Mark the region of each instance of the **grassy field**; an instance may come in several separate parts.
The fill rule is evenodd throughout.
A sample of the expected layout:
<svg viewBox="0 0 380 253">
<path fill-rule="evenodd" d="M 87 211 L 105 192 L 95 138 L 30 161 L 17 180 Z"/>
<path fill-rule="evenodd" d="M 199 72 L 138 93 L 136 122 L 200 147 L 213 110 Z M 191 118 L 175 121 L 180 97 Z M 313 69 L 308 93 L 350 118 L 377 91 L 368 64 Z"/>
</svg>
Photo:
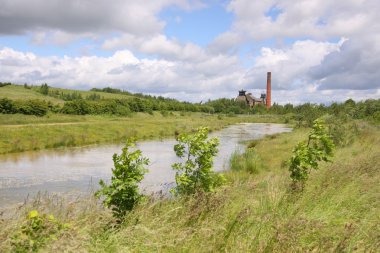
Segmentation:
<svg viewBox="0 0 380 253">
<path fill-rule="evenodd" d="M 70 94 L 74 92 L 79 94 L 84 98 L 92 94 L 96 94 L 105 99 L 121 99 L 132 98 L 135 96 L 124 94 L 118 94 L 102 92 L 92 91 L 85 91 L 77 90 L 65 89 L 61 88 L 49 87 L 50 90 L 54 92 L 54 91 L 58 91 L 59 93 Z"/>
<path fill-rule="evenodd" d="M 59 234 L 59 240 L 50 240 L 42 251 L 95 252 L 330 252 L 377 252 L 380 247 L 380 153 L 380 128 L 363 124 L 356 140 L 346 147 L 337 149 L 333 163 L 323 163 L 319 171 L 313 172 L 303 192 L 299 193 L 290 191 L 290 180 L 285 162 L 290 157 L 292 148 L 297 142 L 306 138 L 308 129 L 299 129 L 291 133 L 276 135 L 254 143 L 257 159 L 257 170 L 253 173 L 235 170 L 226 173 L 228 184 L 214 194 L 202 194 L 187 198 L 149 200 L 143 203 L 127 216 L 125 222 L 116 227 L 110 212 L 102 207 L 97 201 L 90 199 L 67 203 L 58 198 L 50 197 L 40 198 L 21 209 L 13 219 L 4 219 L 0 221 L 0 249 L 5 252 L 12 251 L 12 236 L 20 230 L 26 211 L 37 208 L 41 213 L 54 214 L 60 221 L 71 224 L 69 228 Z"/>
<path fill-rule="evenodd" d="M 281 117 L 271 116 L 248 116 L 228 117 L 204 114 L 200 113 L 179 113 L 175 112 L 166 116 L 156 112 L 152 115 L 147 113 L 140 113 L 134 114 L 130 117 L 123 117 L 103 115 L 99 116 L 89 115 L 84 116 L 52 114 L 42 117 L 23 115 L 8 115 L 0 114 L 0 154 L 63 147 L 68 147 L 104 143 L 119 143 L 124 142 L 126 138 L 133 137 L 140 139 L 154 139 L 173 136 L 177 133 L 189 132 L 200 126 L 209 126 L 211 130 L 218 130 L 228 125 L 243 122 L 282 122 Z"/>
<path fill-rule="evenodd" d="M 19 85 L 6 85 L 8 86 L 0 87 L 0 98 L 6 98 L 14 100 L 37 99 L 39 99 L 49 101 L 55 104 L 63 104 L 63 100 L 48 96 L 46 96 L 34 90 L 30 89 L 25 89 L 23 86 Z"/>
<path fill-rule="evenodd" d="M 8 85 L 0 88 L 0 98 L 17 99 L 23 100 L 26 99 L 39 99 L 49 101 L 55 104 L 63 104 L 64 100 L 45 95 L 38 92 L 39 87 L 34 87 L 30 89 L 26 89 L 21 85 Z M 61 88 L 49 87 L 49 90 L 52 92 L 58 91 L 59 93 L 70 94 L 75 93 L 79 94 L 84 98 L 92 94 L 96 94 L 105 99 L 120 99 L 131 98 L 134 96 L 123 94 L 116 94 L 103 92 L 87 91 L 76 90 L 66 89 Z"/>
</svg>

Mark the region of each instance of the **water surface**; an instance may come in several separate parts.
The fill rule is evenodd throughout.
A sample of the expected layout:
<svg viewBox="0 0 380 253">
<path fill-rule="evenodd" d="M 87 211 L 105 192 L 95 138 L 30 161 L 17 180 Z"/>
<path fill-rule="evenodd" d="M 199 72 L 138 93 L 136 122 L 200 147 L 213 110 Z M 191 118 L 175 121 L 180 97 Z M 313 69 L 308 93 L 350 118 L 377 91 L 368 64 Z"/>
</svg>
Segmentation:
<svg viewBox="0 0 380 253">
<path fill-rule="evenodd" d="M 97 182 L 101 179 L 109 180 L 112 174 L 111 169 L 113 165 L 112 154 L 121 152 L 122 145 L 99 145 L 95 146 L 26 152 L 16 154 L 0 155 L 0 209 L 21 202 L 28 196 L 35 196 L 38 192 L 63 193 L 68 194 L 89 192 L 93 187 L 97 188 Z M 143 155 L 150 159 L 149 172 L 145 177 L 141 185 L 145 192 L 151 192 L 164 191 L 173 186 L 175 172 L 171 168 L 171 164 L 178 161 L 172 148 L 176 143 L 175 139 L 159 140 L 138 142 L 138 148 L 142 150 Z M 214 167 L 217 172 L 228 169 L 229 156 L 236 150 L 243 149 L 242 141 L 262 138 L 265 135 L 292 131 L 283 124 L 249 123 L 244 123 L 228 127 L 210 135 L 220 137 L 219 153 L 215 160 Z"/>
</svg>

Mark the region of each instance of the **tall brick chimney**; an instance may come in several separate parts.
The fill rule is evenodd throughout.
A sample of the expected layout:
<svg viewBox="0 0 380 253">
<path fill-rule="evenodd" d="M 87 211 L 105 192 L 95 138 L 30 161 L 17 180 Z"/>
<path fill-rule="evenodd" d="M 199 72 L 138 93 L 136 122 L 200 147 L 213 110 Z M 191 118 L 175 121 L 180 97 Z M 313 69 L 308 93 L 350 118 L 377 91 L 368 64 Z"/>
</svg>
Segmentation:
<svg viewBox="0 0 380 253">
<path fill-rule="evenodd" d="M 268 109 L 271 107 L 271 72 L 267 72 L 267 90 L 266 101 L 266 105 Z"/>
</svg>

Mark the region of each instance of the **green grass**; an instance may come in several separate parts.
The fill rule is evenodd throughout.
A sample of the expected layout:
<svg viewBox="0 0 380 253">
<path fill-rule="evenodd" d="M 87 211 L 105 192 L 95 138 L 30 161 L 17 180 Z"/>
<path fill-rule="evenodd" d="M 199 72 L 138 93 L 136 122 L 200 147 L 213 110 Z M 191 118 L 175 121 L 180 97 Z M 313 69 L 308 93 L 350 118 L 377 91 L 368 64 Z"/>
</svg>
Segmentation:
<svg viewBox="0 0 380 253">
<path fill-rule="evenodd" d="M 101 98 L 108 99 L 119 99 L 134 98 L 134 96 L 132 95 L 123 94 L 109 93 L 105 92 L 89 91 L 74 90 L 70 89 L 59 88 L 49 87 L 49 90 L 53 91 L 57 91 L 61 93 L 61 92 L 65 94 L 70 94 L 74 93 L 74 92 L 79 94 L 84 98 L 92 94 L 96 94 L 100 95 Z"/>
<path fill-rule="evenodd" d="M 226 174 L 228 181 L 226 186 L 212 194 L 201 194 L 188 198 L 147 200 L 127 216 L 125 222 L 120 226 L 116 226 L 109 210 L 103 209 L 96 200 L 87 199 L 66 203 L 59 198 L 39 198 L 28 206 L 23 208 L 18 214 L 24 215 L 25 210 L 37 209 L 42 213 L 52 213 L 61 220 L 71 224 L 71 228 L 60 236 L 59 240 L 51 241 L 44 250 L 48 251 L 133 252 L 317 252 L 376 252 L 380 247 L 380 195 L 380 128 L 363 125 L 358 138 L 350 146 L 337 149 L 333 163 L 324 163 L 319 170 L 312 173 L 302 193 L 291 192 L 289 174 L 284 163 L 290 156 L 292 147 L 298 142 L 306 138 L 308 130 L 303 129 L 269 138 L 255 143 L 256 154 L 262 162 L 257 173 L 250 173 L 244 170 L 232 170 Z M 0 220 L 0 249 L 6 252 L 11 250 L 10 242 L 11 235 L 17 232 L 23 219 L 15 215 L 13 219 Z"/>
<path fill-rule="evenodd" d="M 200 126 L 209 126 L 211 130 L 218 130 L 228 125 L 243 122 L 281 122 L 282 118 L 269 116 L 267 117 L 260 116 L 242 117 L 224 117 L 221 121 L 217 116 L 198 113 L 187 113 L 182 116 L 177 112 L 165 117 L 158 113 L 152 115 L 145 113 L 137 113 L 130 117 L 123 117 L 102 115 L 98 116 L 90 115 L 83 116 L 54 114 L 41 117 L 22 115 L 0 115 L 0 154 L 63 147 L 84 146 L 82 145 L 105 143 L 118 143 L 125 142 L 127 138 L 132 137 L 139 139 L 157 139 L 161 138 L 172 137 L 177 133 L 189 132 Z"/>
<path fill-rule="evenodd" d="M 23 86 L 19 85 L 9 85 L 1 87 L 0 88 L 0 98 L 6 98 L 14 100 L 16 100 L 39 99 L 49 101 L 56 104 L 63 104 L 63 100 L 44 95 L 32 89 L 25 89 Z"/>
<path fill-rule="evenodd" d="M 23 88 L 25 87 L 21 85 L 15 85 L 14 84 L 0 87 L 0 98 L 17 99 L 21 100 L 32 99 L 39 99 L 49 101 L 55 104 L 63 104 L 64 100 L 45 95 L 38 92 L 40 86 L 33 87 L 30 89 Z M 108 93 L 104 92 L 86 91 L 78 90 L 49 87 L 50 92 L 58 91 L 59 93 L 70 94 L 75 93 L 79 94 L 84 98 L 92 94 L 98 94 L 101 98 L 108 99 L 125 99 L 134 98 L 134 95 L 120 94 Z"/>
</svg>

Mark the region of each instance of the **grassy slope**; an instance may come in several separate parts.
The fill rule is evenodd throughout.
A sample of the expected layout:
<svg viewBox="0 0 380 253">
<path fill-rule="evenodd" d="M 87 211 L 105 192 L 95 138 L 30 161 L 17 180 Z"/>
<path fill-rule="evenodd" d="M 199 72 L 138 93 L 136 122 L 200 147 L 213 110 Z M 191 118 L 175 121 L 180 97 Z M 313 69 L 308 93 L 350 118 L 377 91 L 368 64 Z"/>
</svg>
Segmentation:
<svg viewBox="0 0 380 253">
<path fill-rule="evenodd" d="M 196 196 L 188 199 L 158 200 L 144 203 L 128 216 L 124 224 L 119 228 L 112 228 L 112 220 L 109 211 L 103 209 L 93 201 L 67 205 L 50 199 L 43 205 L 39 202 L 34 203 L 34 207 L 49 213 L 54 213 L 63 220 L 72 224 L 72 228 L 64 233 L 61 239 L 53 242 L 46 247 L 47 252 L 55 250 L 110 252 L 269 252 L 350 252 L 356 250 L 360 252 L 374 252 L 379 248 L 380 208 L 380 154 L 380 129 L 366 128 L 362 132 L 357 141 L 348 147 L 337 150 L 334 163 L 324 164 L 320 170 L 313 173 L 303 193 L 297 194 L 289 192 L 289 176 L 282 162 L 289 158 L 293 146 L 300 140 L 306 137 L 306 130 L 300 130 L 261 141 L 256 147 L 263 164 L 258 174 L 254 175 L 243 172 L 227 172 L 229 184 L 214 194 Z M 0 248 L 9 249 L 10 236 L 18 228 L 13 221 L 5 221 L 1 224 L 4 229 L 0 233 Z"/>
<path fill-rule="evenodd" d="M 39 87 L 34 87 L 31 89 L 26 89 L 20 85 L 7 85 L 9 86 L 0 87 L 0 98 L 5 97 L 11 99 L 40 99 L 60 104 L 64 103 L 64 101 L 60 99 L 49 96 L 44 95 L 38 92 Z M 122 94 L 115 94 L 103 92 L 84 91 L 78 90 L 67 89 L 59 88 L 49 87 L 49 90 L 53 91 L 57 91 L 67 94 L 77 93 L 81 94 L 83 98 L 92 94 L 97 94 L 106 99 L 112 99 L 133 98 L 134 96 Z"/>
<path fill-rule="evenodd" d="M 23 100 L 30 99 L 39 99 L 49 101 L 56 104 L 63 104 L 63 100 L 47 96 L 44 95 L 38 92 L 31 89 L 26 89 L 22 86 L 18 85 L 9 85 L 1 87 L 0 88 L 0 98 L 17 99 Z"/>
<path fill-rule="evenodd" d="M 83 98 L 92 94 L 96 94 L 100 95 L 101 98 L 108 99 L 119 99 L 132 98 L 135 96 L 123 94 L 117 94 L 102 92 L 86 91 L 67 89 L 50 87 L 49 89 L 53 91 L 55 91 L 56 90 L 65 94 L 70 94 L 74 92 L 77 93 L 81 94 Z"/>
</svg>

